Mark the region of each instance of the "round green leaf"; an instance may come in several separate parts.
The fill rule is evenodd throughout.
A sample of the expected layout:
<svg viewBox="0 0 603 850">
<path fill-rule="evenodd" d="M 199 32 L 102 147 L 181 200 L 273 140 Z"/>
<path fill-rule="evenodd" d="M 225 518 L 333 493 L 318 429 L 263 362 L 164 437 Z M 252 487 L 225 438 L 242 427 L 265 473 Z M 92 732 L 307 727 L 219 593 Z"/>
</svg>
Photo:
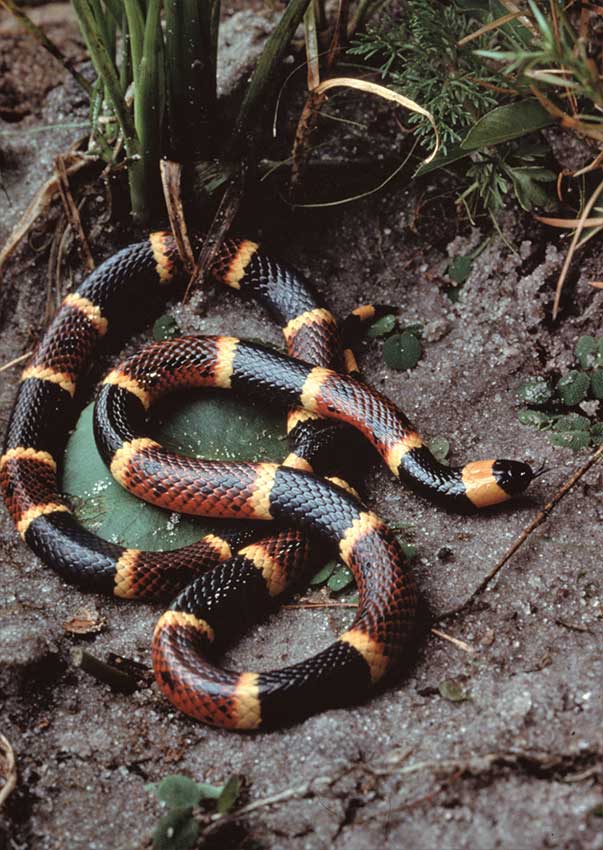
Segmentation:
<svg viewBox="0 0 603 850">
<path fill-rule="evenodd" d="M 447 267 L 447 274 L 456 284 L 460 285 L 464 284 L 472 270 L 473 260 L 470 256 L 460 256 L 453 259 Z"/>
<path fill-rule="evenodd" d="M 403 541 L 399 541 L 400 547 L 407 561 L 412 561 L 417 555 L 418 550 L 416 546 L 407 542 Z"/>
<path fill-rule="evenodd" d="M 164 803 L 170 808 L 176 809 L 191 808 L 198 804 L 202 795 L 202 791 L 197 782 L 183 775 L 171 775 L 162 779 L 155 787 L 154 791 L 159 800 Z"/>
<path fill-rule="evenodd" d="M 596 445 L 600 445 L 603 441 L 603 423 L 596 423 L 592 425 L 591 432 L 591 441 Z"/>
<path fill-rule="evenodd" d="M 566 406 L 575 406 L 585 399 L 590 383 L 590 378 L 586 373 L 575 370 L 571 370 L 558 381 L 557 388 L 557 392 L 562 402 Z"/>
<path fill-rule="evenodd" d="M 538 428 L 544 430 L 551 426 L 551 422 L 555 420 L 551 415 L 541 411 L 526 409 L 518 412 L 518 418 L 521 424 Z"/>
<path fill-rule="evenodd" d="M 82 413 L 66 449 L 62 489 L 70 497 L 77 517 L 87 527 L 105 539 L 125 545 L 148 550 L 171 549 L 191 544 L 215 527 L 215 522 L 199 518 L 178 516 L 143 502 L 130 494 L 114 481 L 97 451 L 92 431 L 92 404 Z M 171 402 L 160 407 L 157 412 L 157 424 L 152 436 L 167 447 L 189 455 L 227 460 L 280 460 L 284 453 L 281 435 L 284 429 L 284 414 L 271 409 L 246 402 L 229 395 L 200 391 L 175 405 Z"/>
<path fill-rule="evenodd" d="M 152 332 L 153 338 L 157 341 L 162 341 L 178 337 L 181 333 L 181 330 L 175 318 L 169 314 L 165 314 L 157 319 L 154 324 Z"/>
<path fill-rule="evenodd" d="M 157 850 L 189 850 L 195 846 L 199 833 L 199 824 L 193 817 L 190 810 L 180 811 L 175 810 L 162 817 L 153 835 L 153 847 Z"/>
<path fill-rule="evenodd" d="M 347 567 L 342 565 L 332 574 L 327 583 L 327 585 L 332 592 L 340 592 L 354 583 L 354 578 L 352 572 Z"/>
<path fill-rule="evenodd" d="M 371 338 L 375 338 L 387 335 L 396 327 L 396 316 L 392 314 L 387 314 L 370 325 L 367 332 L 367 336 Z"/>
<path fill-rule="evenodd" d="M 329 562 L 312 577 L 309 583 L 312 586 L 317 586 L 325 583 L 330 577 L 338 565 L 337 561 L 334 560 Z"/>
<path fill-rule="evenodd" d="M 558 433 L 551 433 L 550 440 L 553 445 L 578 451 L 588 447 L 590 440 L 590 432 L 582 430 L 566 431 Z"/>
<path fill-rule="evenodd" d="M 422 354 L 422 349 L 421 344 L 414 334 L 407 332 L 400 334 L 396 334 L 388 338 L 385 342 L 383 348 L 383 355 L 386 365 L 391 368 L 401 371 L 414 368 L 417 364 Z"/>
<path fill-rule="evenodd" d="M 434 437 L 427 445 L 429 450 L 438 462 L 449 465 L 446 459 L 450 449 L 449 441 L 443 437 Z"/>
<path fill-rule="evenodd" d="M 592 336 L 584 335 L 579 337 L 575 348 L 576 356 L 580 364 L 584 368 L 591 368 L 595 362 L 595 358 L 598 347 L 597 340 Z"/>
<path fill-rule="evenodd" d="M 591 393 L 594 398 L 599 400 L 603 400 L 603 368 L 596 368 L 591 375 Z"/>
<path fill-rule="evenodd" d="M 591 423 L 588 417 L 575 413 L 571 413 L 566 415 L 558 417 L 552 426 L 552 430 L 556 432 L 575 431 L 589 431 Z"/>
<path fill-rule="evenodd" d="M 518 391 L 518 395 L 521 400 L 528 404 L 537 406 L 545 404 L 552 396 L 552 391 L 548 382 L 542 376 L 536 376 L 525 381 L 520 387 Z"/>
<path fill-rule="evenodd" d="M 457 702 L 464 701 L 469 699 L 469 695 L 461 682 L 456 679 L 450 678 L 441 681 L 438 686 L 438 689 L 441 696 L 450 701 Z"/>
<path fill-rule="evenodd" d="M 401 328 L 401 332 L 403 333 L 407 332 L 413 335 L 419 339 L 421 339 L 423 335 L 424 327 L 422 323 L 412 323 Z"/>
</svg>

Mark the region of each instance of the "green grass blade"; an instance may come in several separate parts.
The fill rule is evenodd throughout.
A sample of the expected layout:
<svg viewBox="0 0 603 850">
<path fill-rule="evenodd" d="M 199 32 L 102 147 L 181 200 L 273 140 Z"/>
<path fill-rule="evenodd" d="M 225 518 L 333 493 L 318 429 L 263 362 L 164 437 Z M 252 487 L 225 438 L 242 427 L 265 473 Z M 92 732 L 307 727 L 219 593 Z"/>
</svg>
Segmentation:
<svg viewBox="0 0 603 850">
<path fill-rule="evenodd" d="M 142 157 L 146 183 L 149 188 L 157 181 L 160 146 L 159 103 L 159 65 L 162 35 L 160 20 L 162 0 L 149 0 L 145 25 L 143 51 L 139 67 L 134 104 L 134 118 L 136 131 L 140 142 L 140 152 Z M 150 199 L 158 193 L 147 191 L 147 195 Z"/>
<path fill-rule="evenodd" d="M 291 0 L 275 29 L 268 40 L 255 69 L 246 94 L 238 115 L 234 134 L 230 148 L 231 155 L 236 156 L 252 126 L 265 103 L 267 92 L 274 82 L 276 69 L 283 56 L 294 33 L 300 23 L 311 0 Z"/>
<path fill-rule="evenodd" d="M 124 143 L 129 157 L 138 154 L 138 142 L 131 116 L 126 106 L 115 66 L 112 61 L 108 50 L 96 25 L 96 21 L 89 0 L 73 0 L 73 4 L 78 17 L 83 36 L 97 73 L 102 79 L 124 136 Z"/>
<path fill-rule="evenodd" d="M 139 5 L 138 0 L 124 0 L 124 5 L 127 21 L 133 73 L 133 78 L 136 84 L 138 77 L 138 72 L 143 53 L 144 38 L 145 30 L 145 21 Z"/>
</svg>

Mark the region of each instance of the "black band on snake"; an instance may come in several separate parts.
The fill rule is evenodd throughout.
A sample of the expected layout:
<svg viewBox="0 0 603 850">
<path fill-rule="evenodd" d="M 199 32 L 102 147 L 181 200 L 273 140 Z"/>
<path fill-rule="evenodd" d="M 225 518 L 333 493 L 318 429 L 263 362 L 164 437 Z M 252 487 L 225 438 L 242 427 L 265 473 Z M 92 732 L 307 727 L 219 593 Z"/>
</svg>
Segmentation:
<svg viewBox="0 0 603 850">
<path fill-rule="evenodd" d="M 210 269 L 214 278 L 263 304 L 282 327 L 290 357 L 228 337 L 186 338 L 148 347 L 107 375 L 99 395 L 95 424 L 97 442 L 119 483 L 157 505 L 200 515 L 278 522 L 259 540 L 257 530 L 226 538 L 212 534 L 190 547 L 170 552 L 145 552 L 104 541 L 80 526 L 59 490 L 57 471 L 65 439 L 77 413 L 76 390 L 103 338 L 153 292 L 170 291 L 181 270 L 173 237 L 156 232 L 143 242 L 127 247 L 101 265 L 65 301 L 24 372 L 8 429 L 0 470 L 3 495 L 20 535 L 41 559 L 68 581 L 127 598 L 161 596 L 186 588 L 159 621 L 152 645 L 158 685 L 181 710 L 210 724 L 239 729 L 265 727 L 356 699 L 402 660 L 414 619 L 415 589 L 394 536 L 377 516 L 363 507 L 340 474 L 331 481 L 312 474 L 324 471 L 351 425 L 371 443 L 395 475 L 421 493 L 460 511 L 495 504 L 525 489 L 533 476 L 529 466 L 513 461 L 479 461 L 455 470 L 437 463 L 403 414 L 387 399 L 341 371 L 357 371 L 351 352 L 342 348 L 336 322 L 298 275 L 262 254 L 254 242 L 229 240 Z M 214 643 L 228 639 L 234 630 L 260 617 L 285 589 L 315 546 L 334 549 L 353 572 L 359 588 L 359 607 L 352 626 L 330 647 L 307 661 L 270 673 L 233 673 L 212 664 Z M 293 406 L 287 419 L 291 451 L 283 464 L 224 463 L 173 456 L 144 435 L 144 419 L 151 404 L 164 393 L 188 386 L 231 388 Z"/>
</svg>

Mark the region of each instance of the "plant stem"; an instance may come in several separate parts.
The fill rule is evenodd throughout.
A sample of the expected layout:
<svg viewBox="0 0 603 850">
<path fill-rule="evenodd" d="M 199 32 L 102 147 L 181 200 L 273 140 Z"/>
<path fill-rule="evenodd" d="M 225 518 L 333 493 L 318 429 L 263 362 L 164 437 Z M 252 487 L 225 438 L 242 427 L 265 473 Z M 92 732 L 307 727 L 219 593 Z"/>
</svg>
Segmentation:
<svg viewBox="0 0 603 850">
<path fill-rule="evenodd" d="M 59 61 L 68 72 L 86 92 L 90 96 L 92 92 L 92 86 L 73 66 L 70 60 L 66 59 L 56 45 L 46 35 L 43 30 L 32 21 L 23 11 L 18 8 L 12 0 L 0 0 L 0 5 L 7 9 L 38 42 L 58 61 Z"/>
</svg>

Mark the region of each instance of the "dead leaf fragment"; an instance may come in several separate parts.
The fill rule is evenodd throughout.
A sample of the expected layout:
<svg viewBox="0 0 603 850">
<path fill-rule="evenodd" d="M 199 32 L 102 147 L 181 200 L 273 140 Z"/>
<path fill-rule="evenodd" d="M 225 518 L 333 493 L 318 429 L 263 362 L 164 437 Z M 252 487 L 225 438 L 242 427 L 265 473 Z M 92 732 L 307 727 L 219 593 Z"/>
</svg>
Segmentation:
<svg viewBox="0 0 603 850">
<path fill-rule="evenodd" d="M 78 609 L 70 620 L 66 621 L 63 625 L 65 631 L 72 634 L 93 634 L 102 631 L 106 624 L 105 618 L 101 616 L 96 609 L 83 607 Z"/>
<path fill-rule="evenodd" d="M 16 761 L 13 749 L 9 742 L 4 735 L 0 734 L 0 808 L 15 788 L 17 783 L 17 776 Z"/>
</svg>

